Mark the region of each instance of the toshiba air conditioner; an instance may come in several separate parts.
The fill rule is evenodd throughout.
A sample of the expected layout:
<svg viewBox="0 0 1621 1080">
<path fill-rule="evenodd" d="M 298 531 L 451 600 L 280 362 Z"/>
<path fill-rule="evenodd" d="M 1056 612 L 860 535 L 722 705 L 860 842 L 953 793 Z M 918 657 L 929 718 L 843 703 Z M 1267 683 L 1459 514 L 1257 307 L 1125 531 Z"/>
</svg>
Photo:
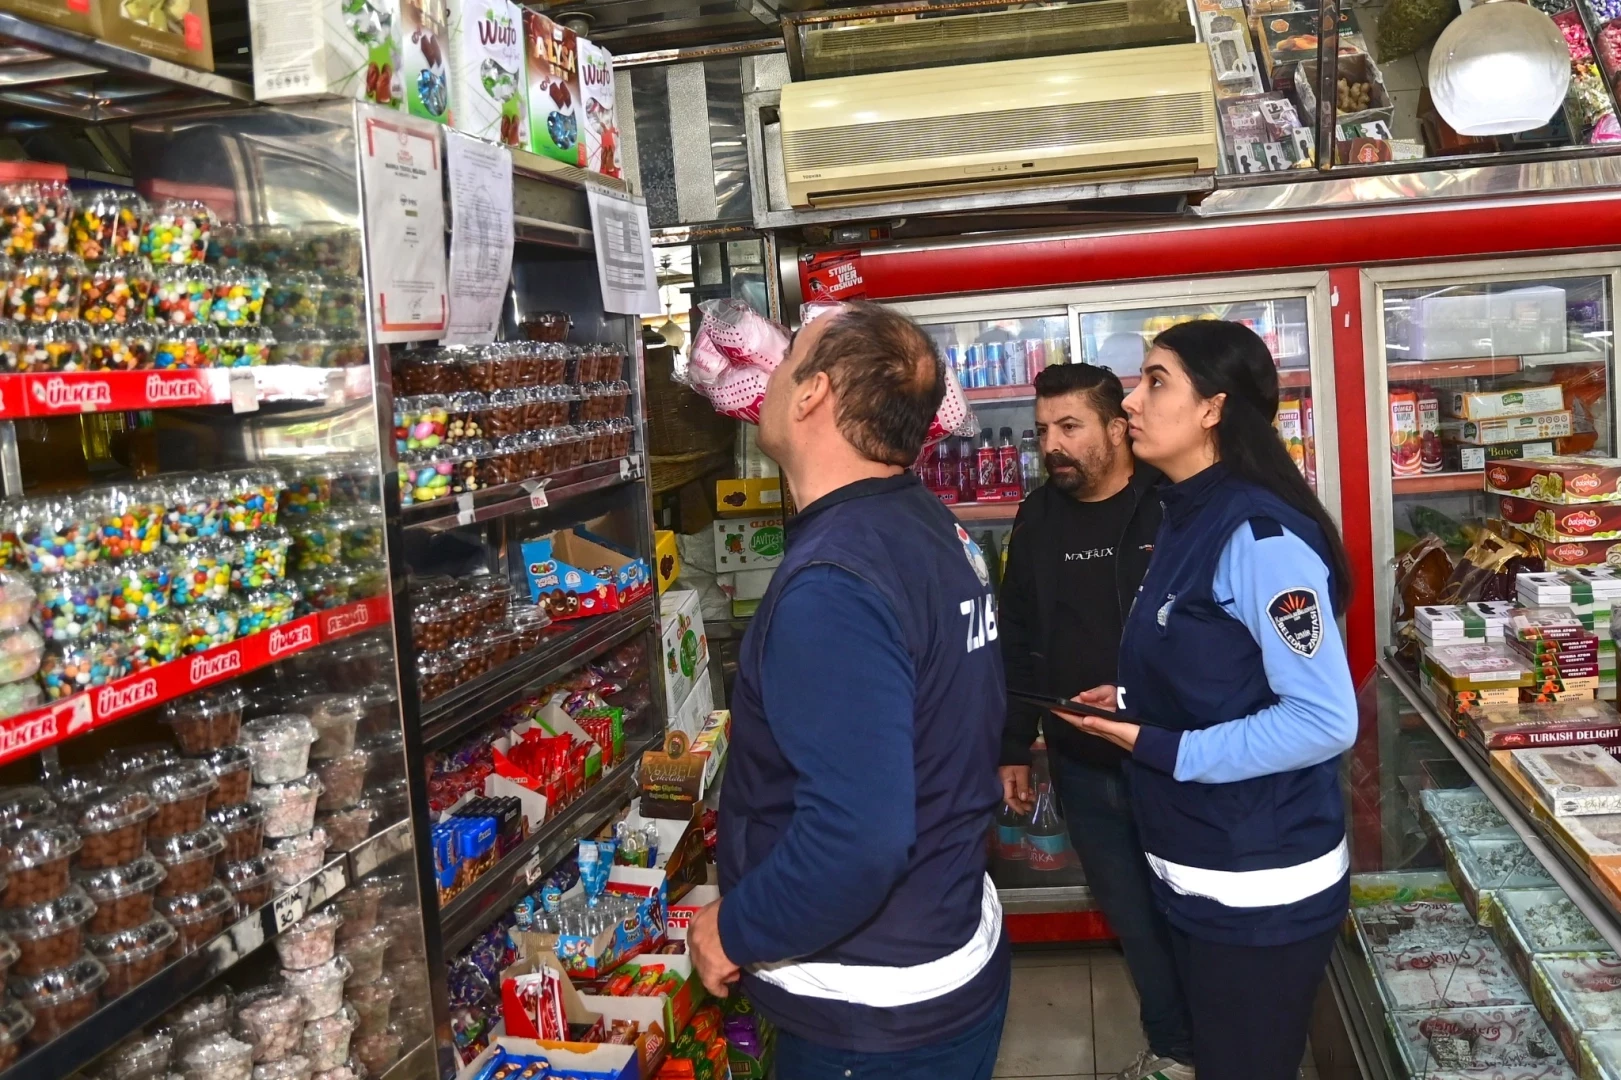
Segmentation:
<svg viewBox="0 0 1621 1080">
<path fill-rule="evenodd" d="M 1214 169 L 1219 155 L 1211 63 L 1205 45 L 1189 43 L 795 82 L 782 87 L 780 109 L 784 174 L 791 204 L 803 207 L 881 202 L 1054 183 L 1185 174 Z"/>
</svg>

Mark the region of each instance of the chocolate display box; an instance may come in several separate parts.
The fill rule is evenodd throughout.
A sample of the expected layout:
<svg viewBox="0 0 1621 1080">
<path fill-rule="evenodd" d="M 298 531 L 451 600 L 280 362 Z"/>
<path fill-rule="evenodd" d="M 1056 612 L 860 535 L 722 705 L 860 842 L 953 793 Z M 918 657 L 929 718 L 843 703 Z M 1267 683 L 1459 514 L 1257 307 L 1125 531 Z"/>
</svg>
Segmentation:
<svg viewBox="0 0 1621 1080">
<path fill-rule="evenodd" d="M 1575 505 L 1544 502 L 1506 495 L 1499 500 L 1499 514 L 1505 522 L 1527 533 L 1554 544 L 1572 541 L 1597 541 L 1621 539 L 1621 504 L 1598 503 Z"/>
<path fill-rule="evenodd" d="M 1566 505 L 1621 501 L 1621 459 L 1574 455 L 1523 459 L 1495 463 L 1486 470 L 1487 490 L 1502 495 L 1511 495 L 1540 502 Z"/>
<path fill-rule="evenodd" d="M 577 531 L 562 531 L 521 543 L 521 549 L 533 602 L 545 605 L 553 621 L 585 617 L 615 612 L 652 594 L 653 588 L 651 571 L 646 562 Z"/>
</svg>

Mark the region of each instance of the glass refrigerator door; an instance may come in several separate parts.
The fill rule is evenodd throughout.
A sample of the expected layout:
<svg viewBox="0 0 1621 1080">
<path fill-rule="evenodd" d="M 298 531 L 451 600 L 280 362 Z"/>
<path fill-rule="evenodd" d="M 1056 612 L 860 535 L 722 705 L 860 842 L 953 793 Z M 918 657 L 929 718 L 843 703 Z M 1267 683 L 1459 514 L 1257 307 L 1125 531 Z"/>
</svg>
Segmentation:
<svg viewBox="0 0 1621 1080">
<path fill-rule="evenodd" d="M 1370 430 L 1370 466 L 1376 493 L 1374 535 L 1376 558 L 1406 585 L 1387 579 L 1376 594 L 1381 645 L 1395 641 L 1411 601 L 1438 602 L 1433 587 L 1446 581 L 1437 547 L 1456 565 L 1486 524 L 1552 568 L 1621 563 L 1621 545 L 1603 531 L 1591 535 L 1584 524 L 1556 521 L 1536 499 L 1507 499 L 1487 492 L 1487 474 L 1495 461 L 1558 454 L 1616 455 L 1616 436 L 1611 384 L 1616 276 L 1613 255 L 1525 261 L 1524 269 L 1501 263 L 1375 271 L 1365 289 Z M 1491 595 L 1464 595 L 1456 599 L 1513 599 Z"/>
</svg>

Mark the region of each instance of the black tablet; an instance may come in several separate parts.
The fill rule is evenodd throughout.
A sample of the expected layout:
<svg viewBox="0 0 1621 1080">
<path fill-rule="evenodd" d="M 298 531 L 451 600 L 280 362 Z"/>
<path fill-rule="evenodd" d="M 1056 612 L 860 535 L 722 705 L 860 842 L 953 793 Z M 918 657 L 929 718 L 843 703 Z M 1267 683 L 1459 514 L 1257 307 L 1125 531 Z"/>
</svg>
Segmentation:
<svg viewBox="0 0 1621 1080">
<path fill-rule="evenodd" d="M 1042 694 L 1009 688 L 1007 692 L 1008 697 L 1049 711 L 1096 717 L 1103 719 L 1152 727 L 1163 726 L 1137 717 L 1123 716 L 1116 711 Z"/>
</svg>

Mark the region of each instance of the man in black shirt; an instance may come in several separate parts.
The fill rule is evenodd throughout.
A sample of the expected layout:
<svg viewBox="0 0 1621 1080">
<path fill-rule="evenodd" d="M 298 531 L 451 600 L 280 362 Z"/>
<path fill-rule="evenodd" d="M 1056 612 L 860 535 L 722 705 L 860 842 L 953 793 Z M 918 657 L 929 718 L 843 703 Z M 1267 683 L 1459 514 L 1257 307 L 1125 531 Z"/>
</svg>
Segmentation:
<svg viewBox="0 0 1621 1080">
<path fill-rule="evenodd" d="M 1109 369 L 1082 364 L 1050 366 L 1037 376 L 1035 414 L 1048 480 L 1024 502 L 1013 528 L 1000 600 L 1000 639 L 1009 687 L 1068 698 L 1095 686 L 1115 683 L 1122 624 L 1147 567 L 1160 521 L 1161 505 L 1149 489 L 1159 476 L 1134 462 L 1128 443 L 1121 382 Z M 1044 726 L 1053 780 L 1089 886 L 1121 944 L 1140 998 L 1142 1022 L 1150 1049 L 1119 1076 L 1124 1080 L 1192 1080 L 1191 1034 L 1166 925 L 1151 896 L 1148 867 L 1125 792 L 1125 751 L 1059 721 Z M 1000 767 L 1006 802 L 1023 813 L 1032 807 L 1030 761 L 1042 711 L 1010 699 Z"/>
</svg>

